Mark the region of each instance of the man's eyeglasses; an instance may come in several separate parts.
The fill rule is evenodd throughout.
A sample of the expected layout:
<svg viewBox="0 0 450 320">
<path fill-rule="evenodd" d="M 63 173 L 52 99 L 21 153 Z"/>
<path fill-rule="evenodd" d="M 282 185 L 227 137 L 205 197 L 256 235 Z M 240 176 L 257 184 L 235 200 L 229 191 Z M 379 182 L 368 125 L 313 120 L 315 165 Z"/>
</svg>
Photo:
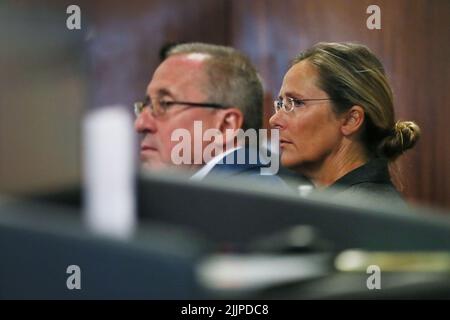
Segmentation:
<svg viewBox="0 0 450 320">
<path fill-rule="evenodd" d="M 151 99 L 148 97 L 142 102 L 134 102 L 134 111 L 137 118 L 143 111 L 145 107 L 149 107 L 151 112 L 152 112 L 153 116 L 159 116 L 165 113 L 171 106 L 176 105 L 184 105 L 192 107 L 204 107 L 209 108 L 224 109 L 228 107 L 220 104 L 214 103 L 203 103 L 180 101 L 169 101 L 161 99 Z"/>
<path fill-rule="evenodd" d="M 320 101 L 333 100 L 329 98 L 315 99 L 298 99 L 290 97 L 286 97 L 286 102 L 282 99 L 280 98 L 274 101 L 274 105 L 275 113 L 277 113 L 281 110 L 282 110 L 287 113 L 292 111 L 296 108 L 301 107 L 305 105 L 305 102 L 312 101 Z"/>
</svg>

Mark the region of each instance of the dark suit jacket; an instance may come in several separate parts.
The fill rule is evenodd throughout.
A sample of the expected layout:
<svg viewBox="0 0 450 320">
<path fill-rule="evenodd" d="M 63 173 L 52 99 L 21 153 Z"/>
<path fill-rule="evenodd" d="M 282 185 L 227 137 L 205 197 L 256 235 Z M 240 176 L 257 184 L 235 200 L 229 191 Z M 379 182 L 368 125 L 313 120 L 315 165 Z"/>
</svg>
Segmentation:
<svg viewBox="0 0 450 320">
<path fill-rule="evenodd" d="M 205 179 L 216 177 L 231 178 L 235 177 L 247 179 L 250 181 L 266 184 L 271 186 L 281 188 L 287 192 L 294 193 L 294 192 L 277 174 L 273 175 L 261 175 L 261 169 L 269 166 L 271 164 L 265 165 L 258 154 L 254 160 L 250 156 L 250 151 L 255 151 L 248 148 L 241 148 L 224 157 L 224 159 L 214 166 L 210 172 L 206 175 Z"/>
<path fill-rule="evenodd" d="M 387 160 L 382 159 L 372 159 L 364 165 L 353 170 L 336 181 L 333 185 L 329 187 L 329 191 L 334 191 L 337 196 L 347 196 L 349 197 L 361 195 L 369 195 L 373 200 L 377 201 L 404 202 L 403 198 L 392 183 L 390 177 Z"/>
</svg>

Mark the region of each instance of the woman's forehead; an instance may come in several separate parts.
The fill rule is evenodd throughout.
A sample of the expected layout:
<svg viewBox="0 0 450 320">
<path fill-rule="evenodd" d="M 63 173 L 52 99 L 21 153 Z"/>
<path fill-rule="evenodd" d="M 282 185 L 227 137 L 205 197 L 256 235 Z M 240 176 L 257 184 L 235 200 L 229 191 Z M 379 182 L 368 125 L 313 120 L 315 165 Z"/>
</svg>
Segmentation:
<svg viewBox="0 0 450 320">
<path fill-rule="evenodd" d="M 312 90 L 316 91 L 321 89 L 317 87 L 318 73 L 315 67 L 310 63 L 306 61 L 301 61 L 290 68 L 284 77 L 282 87 L 280 91 L 284 93 L 287 92 L 294 91 L 300 94 L 305 90 L 305 94 Z"/>
</svg>

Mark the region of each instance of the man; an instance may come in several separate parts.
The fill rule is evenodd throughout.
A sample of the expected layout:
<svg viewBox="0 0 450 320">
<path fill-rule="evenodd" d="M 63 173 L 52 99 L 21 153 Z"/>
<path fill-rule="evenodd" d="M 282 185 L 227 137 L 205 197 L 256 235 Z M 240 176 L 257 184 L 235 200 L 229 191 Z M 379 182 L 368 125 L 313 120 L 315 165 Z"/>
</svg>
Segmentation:
<svg viewBox="0 0 450 320">
<path fill-rule="evenodd" d="M 192 179 L 201 180 L 210 175 L 217 173 L 228 175 L 260 175 L 270 163 L 252 155 L 254 148 L 237 137 L 235 130 L 260 129 L 262 120 L 263 88 L 257 72 L 246 57 L 232 48 L 222 46 L 198 43 L 188 43 L 175 46 L 169 50 L 166 58 L 155 71 L 147 89 L 145 102 L 135 104 L 136 115 L 135 128 L 142 136 L 140 155 L 143 166 L 152 170 L 160 171 L 176 167 L 191 171 Z M 278 158 L 270 157 L 275 166 L 262 174 L 275 174 L 278 169 Z M 205 131 L 214 132 L 205 139 Z M 280 179 L 272 176 L 271 179 Z"/>
</svg>

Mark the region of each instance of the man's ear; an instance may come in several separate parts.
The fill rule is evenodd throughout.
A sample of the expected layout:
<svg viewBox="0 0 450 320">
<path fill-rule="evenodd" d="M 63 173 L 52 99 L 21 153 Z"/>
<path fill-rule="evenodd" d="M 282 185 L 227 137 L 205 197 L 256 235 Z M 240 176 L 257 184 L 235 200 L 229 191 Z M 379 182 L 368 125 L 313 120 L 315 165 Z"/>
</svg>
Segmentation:
<svg viewBox="0 0 450 320">
<path fill-rule="evenodd" d="M 348 111 L 344 113 L 343 117 L 343 121 L 341 127 L 341 131 L 344 136 L 349 136 L 359 131 L 359 130 L 362 126 L 364 122 L 365 117 L 365 113 L 363 108 L 359 106 L 356 105 L 351 107 Z"/>
<path fill-rule="evenodd" d="M 240 109 L 234 108 L 228 108 L 226 109 L 220 110 L 220 115 L 219 120 L 220 122 L 218 126 L 219 129 L 223 135 L 224 138 L 222 143 L 226 144 L 228 140 L 234 139 L 234 132 L 242 127 L 244 122 L 244 117 Z"/>
<path fill-rule="evenodd" d="M 238 129 L 242 127 L 244 120 L 243 114 L 242 113 L 239 109 L 235 108 L 226 108 L 228 109 L 221 110 L 219 129 L 222 133 L 225 133 L 227 129 L 237 130 Z"/>
</svg>

